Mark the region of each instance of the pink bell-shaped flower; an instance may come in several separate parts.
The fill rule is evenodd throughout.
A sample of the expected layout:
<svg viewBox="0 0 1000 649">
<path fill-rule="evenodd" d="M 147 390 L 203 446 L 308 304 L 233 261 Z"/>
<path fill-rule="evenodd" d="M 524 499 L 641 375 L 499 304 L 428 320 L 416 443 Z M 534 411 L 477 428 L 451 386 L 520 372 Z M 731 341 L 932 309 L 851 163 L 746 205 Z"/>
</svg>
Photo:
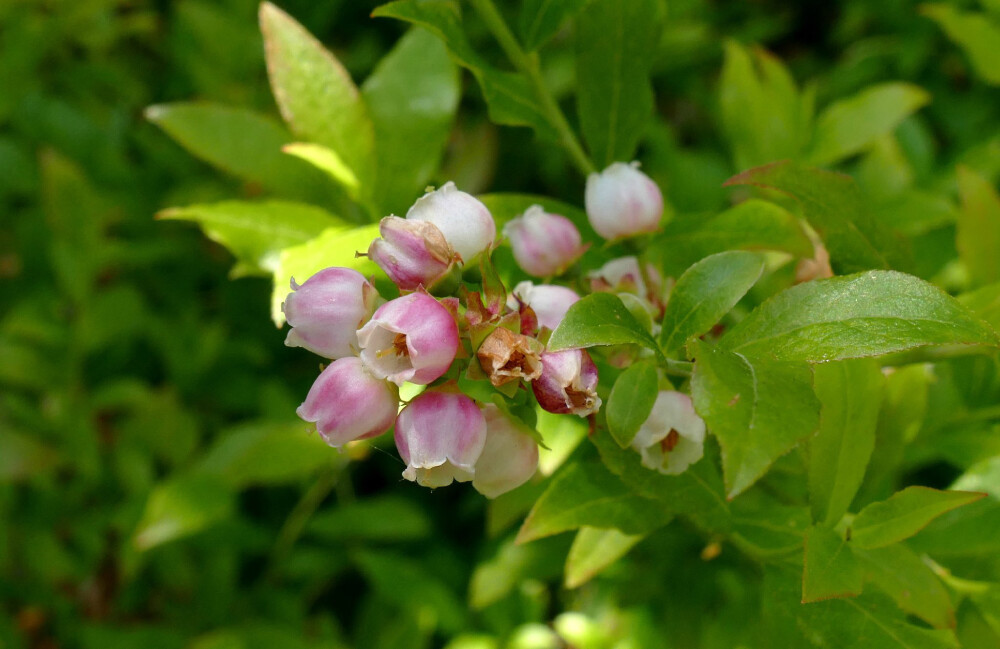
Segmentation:
<svg viewBox="0 0 1000 649">
<path fill-rule="evenodd" d="M 588 353 L 582 349 L 570 349 L 561 351 L 543 353 L 541 357 L 543 367 L 541 375 L 532 382 L 532 388 L 539 405 L 546 411 L 558 414 L 572 413 L 582 417 L 590 415 L 598 410 L 602 402 L 596 391 L 598 380 L 598 371 Z"/>
<path fill-rule="evenodd" d="M 290 328 L 284 344 L 294 347 L 301 347 L 327 358 L 336 359 L 356 354 L 358 347 L 356 333 L 372 313 L 378 300 L 378 294 L 374 286 L 358 272 L 349 268 L 331 267 L 317 272 L 301 285 L 292 280 L 293 292 L 288 295 L 281 306 Z"/>
<path fill-rule="evenodd" d="M 456 257 L 455 252 L 437 227 L 429 221 L 409 220 L 394 216 L 382 218 L 380 225 L 380 237 L 373 240 L 368 252 L 369 257 L 384 270 L 391 280 L 402 290 L 411 291 L 423 286 L 429 289 L 441 279 L 447 275 Z"/>
<path fill-rule="evenodd" d="M 367 371 L 359 358 L 351 356 L 339 359 L 327 366 L 313 384 L 303 404 L 296 410 L 296 414 L 305 421 L 315 423 L 318 433 L 330 446 L 339 447 L 353 440 L 369 438 L 385 433 L 393 424 L 399 406 L 398 391 L 395 385 L 376 378 Z"/>
<path fill-rule="evenodd" d="M 547 277 L 559 275 L 579 259 L 586 249 L 581 240 L 580 232 L 572 222 L 564 216 L 547 213 L 540 205 L 533 205 L 526 210 L 523 215 L 512 220 L 505 225 L 503 232 L 510 242 L 516 262 L 528 274 L 538 277 Z"/>
<path fill-rule="evenodd" d="M 600 173 L 593 173 L 588 176 L 585 192 L 585 206 L 589 221 L 596 232 L 605 239 L 614 240 L 657 230 L 663 213 L 664 206 L 662 194 L 658 186 L 646 175 L 638 170 L 638 163 L 626 164 L 617 161 Z"/>
<path fill-rule="evenodd" d="M 467 482 L 473 479 L 475 467 L 486 442 L 487 428 L 484 416 L 475 402 L 464 394 L 431 390 L 418 395 L 397 416 L 395 431 L 395 442 L 400 455 L 408 465 L 402 474 L 404 478 L 432 488 L 446 486 L 454 481 Z"/>
<path fill-rule="evenodd" d="M 453 182 L 449 181 L 437 190 L 430 192 L 419 198 L 406 214 L 406 220 L 427 221 L 435 225 L 442 232 L 445 239 L 460 256 L 463 262 L 467 264 L 492 245 L 496 237 L 496 226 L 492 215 L 483 203 L 470 194 L 458 190 Z"/>
<path fill-rule="evenodd" d="M 674 391 L 659 391 L 650 415 L 641 426 L 631 445 L 641 454 L 641 461 L 643 465 L 664 474 L 676 475 L 681 473 L 703 456 L 706 427 L 704 420 L 696 414 L 690 397 L 686 394 Z"/>
<path fill-rule="evenodd" d="M 431 296 L 418 292 L 401 297 L 386 303 L 376 310 L 369 322 L 357 332 L 361 360 L 375 377 L 401 385 L 406 381 L 426 385 L 443 375 L 454 360 L 459 344 L 458 327 L 451 312 Z"/>
<path fill-rule="evenodd" d="M 534 474 L 537 468 L 539 456 L 538 446 L 523 423 L 511 418 L 493 404 L 487 404 L 483 408 L 487 432 L 485 444 L 476 464 L 473 486 L 476 490 L 491 499 L 512 490 L 528 481 Z"/>
<path fill-rule="evenodd" d="M 563 319 L 571 305 L 581 299 L 573 290 L 566 287 L 555 285 L 536 285 L 524 280 L 516 285 L 508 298 L 507 307 L 517 311 L 521 305 L 526 305 L 533 311 L 539 328 L 545 327 L 553 331 Z"/>
</svg>

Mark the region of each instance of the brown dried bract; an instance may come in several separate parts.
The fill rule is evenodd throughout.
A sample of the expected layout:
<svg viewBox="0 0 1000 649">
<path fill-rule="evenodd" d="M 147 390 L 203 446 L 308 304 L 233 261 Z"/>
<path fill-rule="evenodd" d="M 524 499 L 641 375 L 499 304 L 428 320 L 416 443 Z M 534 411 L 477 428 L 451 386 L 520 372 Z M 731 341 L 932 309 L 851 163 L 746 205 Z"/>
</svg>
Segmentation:
<svg viewBox="0 0 1000 649">
<path fill-rule="evenodd" d="M 542 365 L 540 357 L 541 345 L 534 339 L 511 331 L 503 327 L 497 327 L 482 343 L 477 353 L 481 366 L 493 385 L 498 387 L 510 382 L 522 379 L 531 381 L 539 377 L 542 371 Z"/>
</svg>

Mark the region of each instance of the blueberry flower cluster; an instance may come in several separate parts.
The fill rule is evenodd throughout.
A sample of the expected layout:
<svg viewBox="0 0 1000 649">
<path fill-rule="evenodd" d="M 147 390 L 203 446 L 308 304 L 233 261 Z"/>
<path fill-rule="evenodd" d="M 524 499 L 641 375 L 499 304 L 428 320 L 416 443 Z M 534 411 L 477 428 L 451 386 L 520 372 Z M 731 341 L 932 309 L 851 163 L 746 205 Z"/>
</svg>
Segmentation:
<svg viewBox="0 0 1000 649">
<path fill-rule="evenodd" d="M 512 412 L 511 401 L 531 399 L 547 412 L 587 417 L 599 411 L 598 367 L 585 349 L 548 351 L 545 342 L 580 296 L 574 289 L 548 282 L 572 268 L 587 249 L 576 226 L 567 218 L 534 205 L 502 229 L 520 269 L 543 282 L 522 281 L 508 291 L 492 273 L 491 254 L 498 243 L 495 219 L 483 203 L 450 182 L 418 199 L 404 217 L 386 216 L 366 254 L 398 288 L 400 297 L 384 302 L 372 282 L 353 269 L 333 267 L 319 271 L 301 285 L 294 283 L 282 307 L 289 326 L 286 345 L 302 347 L 333 361 L 320 374 L 297 411 L 333 448 L 394 430 L 395 445 L 406 466 L 402 477 L 431 488 L 465 481 L 491 499 L 524 483 L 536 472 L 539 453 L 535 432 Z M 590 224 L 601 236 L 613 240 L 657 229 L 664 206 L 658 187 L 635 166 L 618 163 L 588 179 L 585 199 Z M 691 411 L 679 416 L 677 397 L 663 397 L 635 441 L 644 465 L 671 473 L 699 458 L 705 424 Z M 629 294 L 654 317 L 663 310 L 663 282 L 652 268 L 642 268 L 636 257 L 624 257 L 586 275 L 581 284 L 585 289 Z M 407 383 L 426 387 L 406 404 L 400 404 L 400 388 Z M 462 388 L 462 379 L 489 382 L 489 395 Z M 461 278 L 478 267 L 481 290 L 471 290 Z"/>
</svg>

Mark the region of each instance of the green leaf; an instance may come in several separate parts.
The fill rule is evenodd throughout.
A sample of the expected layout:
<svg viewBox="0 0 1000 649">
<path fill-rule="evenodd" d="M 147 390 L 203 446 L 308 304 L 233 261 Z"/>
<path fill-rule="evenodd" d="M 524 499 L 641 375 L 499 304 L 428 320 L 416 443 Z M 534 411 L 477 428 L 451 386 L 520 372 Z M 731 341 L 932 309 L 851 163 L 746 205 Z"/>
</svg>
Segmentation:
<svg viewBox="0 0 1000 649">
<path fill-rule="evenodd" d="M 815 362 L 882 355 L 929 345 L 997 345 L 997 337 L 991 328 L 942 290 L 916 277 L 893 271 L 871 271 L 864 273 L 803 283 L 783 291 L 762 304 L 726 334 L 720 341 L 720 346 L 732 352 L 781 360 L 802 360 Z"/>
<path fill-rule="evenodd" d="M 469 584 L 469 604 L 475 609 L 483 609 L 503 599 L 525 582 L 532 580 L 551 580 L 558 576 L 562 564 L 568 550 L 569 540 L 565 536 L 545 539 L 526 545 L 520 545 L 509 539 L 503 542 L 496 553 L 492 558 L 477 565 Z"/>
<path fill-rule="evenodd" d="M 4 423 L 0 431 L 0 484 L 28 480 L 34 477 L 44 475 L 57 464 L 58 454 L 52 449 L 38 441 L 35 436 L 17 432 Z"/>
<path fill-rule="evenodd" d="M 871 549 L 883 547 L 906 539 L 916 534 L 934 519 L 951 510 L 983 498 L 985 494 L 972 492 L 950 491 L 941 491 L 925 487 L 912 486 L 896 493 L 887 500 L 870 504 L 860 511 L 853 522 L 851 529 L 851 542 L 862 548 Z"/>
<path fill-rule="evenodd" d="M 552 334 L 548 344 L 549 349 L 553 351 L 574 348 L 584 348 L 599 345 L 609 345 L 633 343 L 657 350 L 657 345 L 651 336 L 627 309 L 618 297 L 610 293 L 598 292 L 585 297 L 572 305 L 564 318 Z"/>
<path fill-rule="evenodd" d="M 226 201 L 218 203 L 193 205 L 166 209 L 156 214 L 159 219 L 192 221 L 198 223 L 208 238 L 224 246 L 231 251 L 242 268 L 271 273 L 277 269 L 279 254 L 282 249 L 304 243 L 316 237 L 326 229 L 344 225 L 337 218 L 320 208 L 305 204 L 281 201 L 270 201 L 258 203 L 239 201 Z"/>
<path fill-rule="evenodd" d="M 956 6 L 941 4 L 924 4 L 920 6 L 921 13 L 931 18 L 942 28 L 949 38 L 962 48 L 976 73 L 987 83 L 993 85 L 1000 85 L 1000 53 L 996 46 L 1000 39 L 1000 26 L 986 14 L 979 12 L 962 12 Z"/>
<path fill-rule="evenodd" d="M 958 301 L 976 315 L 982 318 L 992 326 L 995 331 L 1000 331 L 1000 283 L 996 283 L 962 295 L 958 297 Z"/>
<path fill-rule="evenodd" d="M 957 224 L 956 241 L 960 259 L 969 271 L 975 287 L 1000 281 L 1000 229 L 1000 196 L 994 186 L 984 178 L 968 167 L 960 164 L 957 169 L 957 181 L 962 203 Z"/>
<path fill-rule="evenodd" d="M 723 125 L 732 150 L 736 168 L 742 169 L 783 159 L 798 158 L 809 136 L 813 110 L 813 94 L 811 90 L 800 93 L 787 69 L 774 55 L 760 48 L 755 48 L 752 56 L 745 48 L 733 41 L 727 41 L 719 91 Z"/>
<path fill-rule="evenodd" d="M 319 512 L 311 518 L 306 529 L 307 534 L 325 542 L 340 541 L 393 542 L 422 539 L 431 535 L 432 524 L 424 509 L 414 502 L 395 495 L 381 495 L 341 504 L 336 507 Z"/>
<path fill-rule="evenodd" d="M 608 429 L 615 441 L 623 448 L 628 448 L 641 426 L 650 415 L 658 393 L 658 383 L 656 367 L 651 362 L 639 362 L 629 367 L 618 377 L 611 391 L 605 408 Z"/>
<path fill-rule="evenodd" d="M 655 48 L 660 35 L 659 4 L 656 0 L 632 0 L 626 3 L 615 0 L 594 0 L 577 19 L 576 48 L 577 107 L 582 131 L 594 162 L 601 169 L 616 161 L 628 161 L 633 159 L 638 142 L 653 112 L 653 93 L 649 77 Z"/>
<path fill-rule="evenodd" d="M 143 515 L 134 533 L 133 543 L 138 550 L 145 551 L 162 544 L 193 534 L 230 515 L 234 508 L 234 495 L 229 486 L 219 478 L 211 475 L 198 473 L 175 476 L 156 486 L 148 498 Z"/>
<path fill-rule="evenodd" d="M 604 528 L 616 528 L 627 534 L 643 534 L 666 524 L 673 517 L 662 504 L 634 493 L 597 461 L 577 461 L 563 467 L 533 507 L 517 535 L 517 543 L 524 543 L 584 526 Z"/>
<path fill-rule="evenodd" d="M 438 168 L 460 97 L 459 70 L 449 57 L 445 45 L 425 29 L 414 28 L 409 31 L 383 59 L 364 83 L 361 91 L 374 125 L 377 152 L 374 196 L 379 214 L 403 213 L 419 195 Z"/>
<path fill-rule="evenodd" d="M 813 520 L 828 527 L 834 526 L 847 511 L 863 479 L 867 465 L 875 444 L 875 433 L 885 380 L 876 361 L 864 359 L 820 364 L 814 368 L 814 390 L 821 404 L 820 428 L 809 444 L 809 491 Z"/>
<path fill-rule="evenodd" d="M 575 15 L 587 5 L 590 0 L 523 0 L 519 22 L 519 31 L 523 47 L 529 52 L 536 51 L 546 44 L 561 28 L 564 23 Z"/>
<path fill-rule="evenodd" d="M 293 140 L 290 134 L 278 121 L 248 110 L 216 104 L 200 103 L 175 103 L 150 106 L 145 111 L 146 118 L 158 126 L 192 154 L 210 164 L 245 181 L 256 183 L 272 191 L 303 199 L 324 197 L 324 178 L 301 162 L 282 154 L 282 147 Z"/>
<path fill-rule="evenodd" d="M 320 144 L 304 142 L 294 142 L 281 147 L 283 152 L 308 163 L 325 174 L 344 188 L 351 199 L 357 201 L 360 194 L 360 183 L 354 173 L 334 151 Z"/>
<path fill-rule="evenodd" d="M 664 353 L 669 354 L 685 345 L 688 339 L 706 332 L 721 320 L 757 281 L 763 272 L 764 264 L 761 256 L 753 253 L 740 251 L 730 251 L 716 254 L 699 261 L 682 274 L 672 291 L 664 313 L 659 341 Z"/>
<path fill-rule="evenodd" d="M 642 534 L 634 535 L 625 534 L 616 529 L 602 529 L 590 527 L 582 527 L 578 532 L 570 549 L 566 560 L 564 582 L 566 588 L 572 589 L 581 586 L 626 554 L 646 536 Z"/>
<path fill-rule="evenodd" d="M 854 554 L 861 563 L 867 579 L 871 581 L 884 592 L 893 598 L 902 610 L 919 617 L 936 628 L 955 628 L 955 613 L 947 590 L 926 562 L 904 544 L 896 544 L 883 548 L 867 550 L 854 546 Z"/>
<path fill-rule="evenodd" d="M 851 177 L 790 162 L 781 162 L 751 169 L 729 179 L 724 186 L 751 185 L 777 190 L 799 201 L 804 216 L 821 237 L 829 253 L 832 267 L 838 275 L 876 268 L 897 267 L 908 263 L 898 239 L 868 212 L 856 183 Z"/>
<path fill-rule="evenodd" d="M 490 118 L 494 123 L 515 126 L 531 126 L 539 135 L 553 140 L 558 138 L 558 133 L 539 104 L 528 80 L 521 74 L 500 71 L 491 66 L 472 49 L 466 38 L 458 5 L 451 0 L 398 0 L 381 6 L 371 13 L 373 17 L 392 17 L 424 27 L 439 37 L 446 45 L 453 58 L 475 76 L 486 100 Z"/>
<path fill-rule="evenodd" d="M 370 193 L 374 161 L 373 157 L 374 137 L 372 123 L 357 89 L 346 70 L 326 49 L 295 20 L 271 3 L 265 2 L 260 5 L 259 20 L 264 39 L 268 74 L 275 99 L 286 122 L 296 136 L 329 148 L 350 168 L 364 190 Z"/>
<path fill-rule="evenodd" d="M 392 603 L 404 610 L 418 610 L 424 619 L 432 620 L 440 625 L 443 630 L 453 633 L 464 627 L 465 608 L 450 587 L 437 575 L 431 572 L 432 567 L 416 560 L 385 551 L 367 550 L 357 551 L 353 558 L 358 567 L 367 579 L 370 586 L 384 601 Z"/>
<path fill-rule="evenodd" d="M 285 320 L 280 306 L 291 290 L 290 283 L 293 277 L 300 284 L 320 270 L 333 266 L 352 268 L 367 276 L 381 274 L 381 270 L 366 257 L 355 257 L 356 252 L 366 252 L 373 240 L 379 236 L 378 223 L 351 229 L 339 228 L 329 228 L 316 237 L 302 244 L 286 248 L 280 252 L 277 266 L 274 271 L 274 279 L 272 297 L 272 319 L 279 328 Z"/>
<path fill-rule="evenodd" d="M 803 605 L 800 600 L 801 583 L 797 575 L 772 564 L 766 568 L 762 596 L 764 615 L 768 622 L 767 635 L 774 646 L 802 648 L 809 647 L 841 647 L 853 649 L 958 649 L 959 645 L 951 630 L 931 630 L 910 623 L 892 600 L 876 592 L 867 592 L 856 598 L 835 599 Z"/>
<path fill-rule="evenodd" d="M 698 414 L 705 419 L 709 429 L 719 440 L 722 450 L 722 462 L 728 499 L 732 499 L 748 488 L 761 477 L 775 460 L 789 451 L 818 428 L 820 406 L 812 390 L 812 370 L 807 364 L 775 361 L 749 357 L 695 341 L 693 349 L 696 361 L 691 383 L 693 400 Z"/>
<path fill-rule="evenodd" d="M 802 592 L 802 604 L 833 598 L 854 597 L 861 593 L 863 585 L 863 573 L 861 565 L 854 556 L 850 546 L 839 534 L 829 528 L 813 526 L 806 532 Z"/>
<path fill-rule="evenodd" d="M 729 530 L 732 520 L 727 502 L 724 496 L 722 480 L 716 467 L 718 461 L 712 457 L 712 447 L 706 447 L 706 456 L 679 475 L 665 475 L 641 465 L 640 455 L 632 449 L 622 449 L 610 436 L 599 431 L 589 439 L 597 448 L 606 467 L 637 494 L 656 501 L 673 513 L 686 515 L 705 531 L 715 533 L 722 533 Z"/>
<path fill-rule="evenodd" d="M 851 97 L 837 101 L 828 107 L 818 116 L 811 148 L 806 157 L 808 162 L 815 165 L 830 165 L 870 147 L 880 137 L 890 133 L 908 116 L 929 102 L 931 96 L 920 88 L 909 83 L 895 82 L 872 86 Z"/>
<path fill-rule="evenodd" d="M 318 435 L 307 433 L 307 427 L 300 421 L 286 422 L 264 422 L 247 424 L 219 437 L 215 444 L 206 452 L 199 466 L 201 471 L 219 476 L 235 489 L 241 489 L 249 486 L 288 483 L 298 483 L 312 475 L 321 468 L 335 466 L 340 460 L 339 456 L 328 447 Z"/>
<path fill-rule="evenodd" d="M 730 537 L 737 546 L 759 560 L 776 560 L 782 557 L 801 554 L 806 530 L 810 527 L 810 516 L 807 507 L 786 504 L 774 496 L 762 490 L 755 490 L 746 493 L 732 502 L 730 508 L 733 523 Z"/>
<path fill-rule="evenodd" d="M 665 226 L 662 234 L 654 239 L 646 253 L 651 262 L 664 267 L 666 274 L 677 275 L 699 260 L 712 254 L 738 249 L 749 250 L 770 250 L 787 252 L 797 257 L 812 257 L 814 253 L 813 245 L 795 217 L 785 209 L 773 203 L 757 199 L 750 199 L 707 219 L 702 215 L 679 215 Z"/>
</svg>

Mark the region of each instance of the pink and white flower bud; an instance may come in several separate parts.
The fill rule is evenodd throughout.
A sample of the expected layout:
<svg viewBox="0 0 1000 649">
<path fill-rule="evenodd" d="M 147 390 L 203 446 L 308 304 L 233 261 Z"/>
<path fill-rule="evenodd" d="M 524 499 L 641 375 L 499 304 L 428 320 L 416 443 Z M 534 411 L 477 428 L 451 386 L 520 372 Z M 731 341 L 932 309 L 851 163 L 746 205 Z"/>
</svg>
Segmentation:
<svg viewBox="0 0 1000 649">
<path fill-rule="evenodd" d="M 368 251 L 369 257 L 384 270 L 391 280 L 402 290 L 415 290 L 421 286 L 429 288 L 447 275 L 457 255 L 438 227 L 427 221 L 409 220 L 394 216 L 382 218 L 380 225 L 381 238 L 374 239 Z"/>
<path fill-rule="evenodd" d="M 572 222 L 564 216 L 547 213 L 540 205 L 533 205 L 526 210 L 523 215 L 508 222 L 504 228 L 503 233 L 510 241 L 517 264 L 528 274 L 538 277 L 547 277 L 561 274 L 579 259 L 586 249 L 582 242 L 580 232 Z"/>
<path fill-rule="evenodd" d="M 545 327 L 553 331 L 565 316 L 569 308 L 580 299 L 576 292 L 566 287 L 554 285 L 535 285 L 528 281 L 524 281 L 517 284 L 508 298 L 508 307 L 517 311 L 521 305 L 527 305 L 535 314 L 539 328 Z"/>
<path fill-rule="evenodd" d="M 659 391 L 650 416 L 641 426 L 632 443 L 633 448 L 640 452 L 642 465 L 661 473 L 673 475 L 680 474 L 703 456 L 706 427 L 704 420 L 696 414 L 691 399 L 688 395 L 674 391 Z"/>
<path fill-rule="evenodd" d="M 448 242 L 467 264 L 492 244 L 496 237 L 496 227 L 492 215 L 483 203 L 470 194 L 458 190 L 453 182 L 450 181 L 435 191 L 429 192 L 417 200 L 405 215 L 408 220 L 428 221 L 438 227 Z"/>
<path fill-rule="evenodd" d="M 646 298 L 649 292 L 642 272 L 639 265 L 639 260 L 634 256 L 626 256 L 608 261 L 599 269 L 588 272 L 586 276 L 592 291 L 596 292 L 600 291 L 623 292 Z"/>
<path fill-rule="evenodd" d="M 533 476 L 537 468 L 539 456 L 538 446 L 522 422 L 512 419 L 495 405 L 489 404 L 483 408 L 487 431 L 486 441 L 481 454 L 475 466 L 475 474 L 473 480 L 473 487 L 482 494 L 492 499 L 523 484 Z"/>
<path fill-rule="evenodd" d="M 638 169 L 638 163 L 626 164 L 617 161 L 600 173 L 593 173 L 588 176 L 585 192 L 585 206 L 589 221 L 596 232 L 605 239 L 614 240 L 646 232 L 652 232 L 658 229 L 664 206 L 662 194 L 656 183 Z"/>
<path fill-rule="evenodd" d="M 356 333 L 361 350 L 360 358 L 375 377 L 401 385 L 406 381 L 426 385 L 443 375 L 454 360 L 459 344 L 458 328 L 454 316 L 435 299 L 424 293 L 413 293 L 388 302 L 375 311 L 370 321 Z"/>
<path fill-rule="evenodd" d="M 295 412 L 304 421 L 316 423 L 317 431 L 330 446 L 339 447 L 353 440 L 369 438 L 385 433 L 394 423 L 399 404 L 397 386 L 371 376 L 359 358 L 351 356 L 339 359 L 327 366 L 313 384 L 305 400 Z"/>
<path fill-rule="evenodd" d="M 364 323 L 375 308 L 379 296 L 374 286 L 358 272 L 347 268 L 332 267 L 317 272 L 300 286 L 292 279 L 292 291 L 281 305 L 290 328 L 285 341 L 286 346 L 301 347 L 327 358 L 336 359 L 356 354 L 358 347 L 356 332 Z"/>
<path fill-rule="evenodd" d="M 541 375 L 532 382 L 532 388 L 539 405 L 546 411 L 558 414 L 572 413 L 582 417 L 590 415 L 599 409 L 602 402 L 596 391 L 598 380 L 597 368 L 587 352 L 582 349 L 571 349 L 562 351 L 543 353 L 541 357 L 543 367 Z"/>
<path fill-rule="evenodd" d="M 476 403 L 468 397 L 459 393 L 428 391 L 419 395 L 400 412 L 396 421 L 395 442 L 400 455 L 408 465 L 402 474 L 404 478 L 432 488 L 446 486 L 454 481 L 467 482 L 473 479 L 476 465 L 486 442 L 487 430 L 485 418 Z"/>
</svg>

